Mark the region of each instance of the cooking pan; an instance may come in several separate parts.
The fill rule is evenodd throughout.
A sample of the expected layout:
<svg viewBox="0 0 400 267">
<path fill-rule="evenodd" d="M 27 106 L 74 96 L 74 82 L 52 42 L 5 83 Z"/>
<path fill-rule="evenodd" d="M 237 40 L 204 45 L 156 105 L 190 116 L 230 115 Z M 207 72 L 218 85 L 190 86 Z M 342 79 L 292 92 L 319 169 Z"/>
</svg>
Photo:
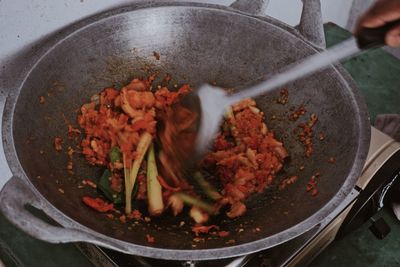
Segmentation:
<svg viewBox="0 0 400 267">
<path fill-rule="evenodd" d="M 204 82 L 215 82 L 220 86 L 230 88 L 252 83 L 284 66 L 321 50 L 324 46 L 319 1 L 305 0 L 299 31 L 270 17 L 261 16 L 268 1 L 249 1 L 239 0 L 229 7 L 206 4 L 158 1 L 137 3 L 113 9 L 83 20 L 41 41 L 34 47 L 26 49 L 4 72 L 2 88 L 7 97 L 3 114 L 2 137 L 6 157 L 13 176 L 0 193 L 0 206 L 4 215 L 22 230 L 39 239 L 55 243 L 83 241 L 131 254 L 164 259 L 197 260 L 224 258 L 247 254 L 272 247 L 298 236 L 315 226 L 335 209 L 352 190 L 361 171 L 368 151 L 370 128 L 366 107 L 349 75 L 340 66 L 336 65 L 288 85 L 289 103 L 284 106 L 276 103 L 279 92 L 256 98 L 258 105 L 265 113 L 267 124 L 288 149 L 291 156 L 273 187 L 247 201 L 248 210 L 245 216 L 229 221 L 222 215 L 211 220 L 231 235 L 194 244 L 189 223 L 178 228 L 179 221 L 167 212 L 163 217 L 133 225 L 109 219 L 82 204 L 81 199 L 83 195 L 93 195 L 93 188 L 78 188 L 82 179 L 98 179 L 102 169 L 86 165 L 84 158 L 76 154 L 73 160 L 73 175 L 66 170 L 68 158 L 65 151 L 69 145 L 66 122 L 75 123 L 77 111 L 82 103 L 87 102 L 91 95 L 108 86 L 120 86 L 134 77 L 144 76 L 150 72 L 170 73 L 175 84 L 189 83 L 195 87 Z M 319 117 L 314 129 L 314 154 L 309 158 L 304 157 L 303 147 L 294 132 L 300 122 L 305 122 L 313 112 Z M 319 193 L 315 198 L 306 192 L 307 180 L 317 172 L 321 173 L 318 184 Z M 305 105 L 307 114 L 295 122 L 287 119 L 291 108 Z M 298 181 L 284 190 L 276 190 L 280 180 L 298 174 Z M 41 210 L 57 223 L 50 224 L 36 217 L 29 206 Z M 57 153 L 53 146 L 55 136 L 63 137 L 64 152 Z M 157 241 L 153 244 L 147 243 L 145 234 L 151 234 Z M 327 136 L 322 142 L 318 138 L 320 132 Z M 158 61 L 153 55 L 154 51 L 161 55 Z M 336 163 L 328 162 L 331 157 L 336 158 Z M 39 100 L 42 95 L 45 99 L 43 104 Z M 299 172 L 301 164 L 306 168 Z"/>
</svg>

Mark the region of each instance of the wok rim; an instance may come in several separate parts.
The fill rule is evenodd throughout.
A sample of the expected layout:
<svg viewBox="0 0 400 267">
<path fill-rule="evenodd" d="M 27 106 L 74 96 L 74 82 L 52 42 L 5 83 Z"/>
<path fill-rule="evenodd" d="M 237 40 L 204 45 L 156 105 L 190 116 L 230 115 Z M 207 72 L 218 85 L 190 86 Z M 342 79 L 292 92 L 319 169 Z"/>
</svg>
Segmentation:
<svg viewBox="0 0 400 267">
<path fill-rule="evenodd" d="M 355 117 L 358 127 L 359 139 L 356 156 L 348 175 L 339 191 L 323 206 L 311 216 L 287 229 L 270 236 L 242 244 L 218 248 L 204 249 L 170 249 L 139 245 L 114 238 L 100 233 L 91 229 L 69 217 L 58 209 L 46 198 L 36 188 L 29 179 L 19 161 L 15 147 L 13 135 L 13 125 L 15 108 L 18 103 L 19 95 L 27 79 L 38 64 L 56 47 L 71 36 L 84 28 L 108 18 L 142 9 L 170 7 L 187 7 L 209 9 L 221 12 L 226 12 L 262 21 L 285 30 L 317 52 L 322 50 L 305 39 L 298 31 L 286 24 L 268 16 L 256 16 L 236 10 L 230 7 L 218 5 L 186 2 L 161 1 L 163 2 L 144 2 L 121 6 L 104 11 L 82 19 L 75 23 L 67 26 L 46 40 L 39 42 L 42 44 L 32 54 L 29 59 L 29 68 L 22 76 L 21 82 L 8 95 L 3 112 L 2 125 L 3 144 L 7 162 L 13 175 L 27 181 L 31 189 L 41 200 L 46 207 L 46 213 L 64 227 L 80 229 L 106 241 L 103 245 L 115 249 L 114 243 L 125 250 L 117 249 L 121 252 L 148 257 L 169 260 L 208 260 L 220 258 L 229 258 L 256 252 L 270 248 L 290 240 L 306 232 L 316 226 L 339 206 L 355 186 L 364 165 L 369 148 L 370 134 L 370 125 L 367 107 L 358 90 L 354 81 L 341 65 L 336 64 L 331 67 L 336 72 L 343 83 L 347 84 L 354 106 L 359 115 Z"/>
</svg>

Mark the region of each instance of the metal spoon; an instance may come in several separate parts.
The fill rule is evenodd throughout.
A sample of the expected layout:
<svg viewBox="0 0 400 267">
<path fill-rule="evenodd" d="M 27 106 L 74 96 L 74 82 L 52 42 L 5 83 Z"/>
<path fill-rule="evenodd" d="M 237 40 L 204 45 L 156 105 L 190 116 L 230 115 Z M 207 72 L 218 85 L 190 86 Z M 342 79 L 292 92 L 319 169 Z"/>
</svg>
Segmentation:
<svg viewBox="0 0 400 267">
<path fill-rule="evenodd" d="M 192 93 L 199 99 L 199 109 L 198 113 L 201 114 L 195 149 L 196 153 L 200 155 L 206 151 L 219 129 L 220 124 L 227 107 L 246 98 L 249 98 L 270 92 L 283 85 L 329 66 L 329 65 L 338 61 L 358 54 L 362 51 L 371 48 L 381 46 L 385 44 L 385 36 L 388 31 L 400 23 L 400 19 L 379 28 L 365 28 L 359 31 L 356 36 L 349 39 L 323 52 L 311 56 L 299 62 L 294 63 L 268 78 L 264 81 L 256 85 L 240 91 L 240 92 L 228 95 L 226 91 L 221 88 L 205 84 L 199 87 L 200 88 Z"/>
<path fill-rule="evenodd" d="M 195 113 L 200 115 L 196 121 L 192 128 L 195 132 L 194 142 L 190 149 L 182 145 L 182 137 L 178 136 L 171 136 L 172 143 L 161 144 L 165 149 L 168 145 L 168 149 L 171 155 L 167 155 L 172 165 L 175 165 L 177 173 L 182 172 L 183 176 L 187 176 L 196 168 L 196 164 L 204 155 L 208 150 L 212 141 L 219 129 L 220 124 L 227 107 L 244 99 L 256 96 L 270 92 L 290 82 L 324 68 L 335 62 L 358 54 L 362 51 L 371 48 L 381 46 L 385 44 L 385 36 L 388 31 L 400 23 L 400 19 L 378 28 L 364 28 L 358 31 L 357 35 L 323 52 L 311 56 L 299 62 L 294 63 L 288 66 L 256 85 L 244 89 L 234 94 L 229 94 L 224 89 L 206 84 L 201 86 L 184 97 L 180 104 Z"/>
</svg>

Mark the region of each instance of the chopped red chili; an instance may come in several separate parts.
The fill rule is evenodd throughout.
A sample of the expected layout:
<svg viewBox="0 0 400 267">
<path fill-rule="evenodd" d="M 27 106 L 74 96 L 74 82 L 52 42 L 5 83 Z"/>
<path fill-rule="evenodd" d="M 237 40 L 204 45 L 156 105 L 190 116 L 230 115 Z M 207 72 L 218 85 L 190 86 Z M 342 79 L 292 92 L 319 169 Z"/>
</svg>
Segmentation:
<svg viewBox="0 0 400 267">
<path fill-rule="evenodd" d="M 60 137 L 55 137 L 54 142 L 55 150 L 57 151 L 61 151 L 62 149 L 62 138 Z"/>
<path fill-rule="evenodd" d="M 99 198 L 94 198 L 86 196 L 85 195 L 82 199 L 85 204 L 93 209 L 94 209 L 100 212 L 106 212 L 114 210 L 114 208 L 113 204 L 110 204 Z"/>
<path fill-rule="evenodd" d="M 146 234 L 146 236 L 147 242 L 151 243 L 155 243 L 155 238 L 149 234 Z"/>
</svg>

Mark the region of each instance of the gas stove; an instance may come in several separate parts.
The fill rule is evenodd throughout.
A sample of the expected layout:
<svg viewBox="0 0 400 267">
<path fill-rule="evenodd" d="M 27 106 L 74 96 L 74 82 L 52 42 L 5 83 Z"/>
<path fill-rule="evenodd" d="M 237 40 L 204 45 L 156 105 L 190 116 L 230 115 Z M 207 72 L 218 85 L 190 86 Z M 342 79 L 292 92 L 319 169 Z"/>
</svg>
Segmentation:
<svg viewBox="0 0 400 267">
<path fill-rule="evenodd" d="M 336 238 L 342 237 L 368 220 L 385 205 L 394 189 L 398 188 L 400 173 L 400 144 L 385 134 L 372 127 L 371 132 L 371 141 L 368 156 L 362 173 L 355 187 L 338 208 L 317 225 L 304 234 L 278 246 L 253 254 L 234 258 L 195 262 L 191 261 L 167 261 L 128 255 L 85 243 L 77 244 L 78 248 L 84 253 L 95 266 L 102 267 L 115 267 L 122 266 L 126 267 L 179 266 L 194 266 L 198 267 L 205 266 L 209 267 L 218 266 L 236 267 L 247 266 L 266 266 L 270 267 L 281 266 L 306 266 Z"/>
</svg>

